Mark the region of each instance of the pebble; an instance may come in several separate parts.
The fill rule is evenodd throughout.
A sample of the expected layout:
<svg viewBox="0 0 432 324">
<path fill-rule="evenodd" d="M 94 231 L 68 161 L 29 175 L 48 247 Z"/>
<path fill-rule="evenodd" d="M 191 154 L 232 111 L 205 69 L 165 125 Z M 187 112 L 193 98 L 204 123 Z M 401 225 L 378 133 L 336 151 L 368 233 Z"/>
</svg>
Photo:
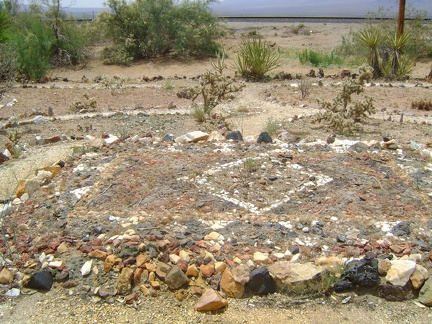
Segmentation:
<svg viewBox="0 0 432 324">
<path fill-rule="evenodd" d="M 9 270 L 7 268 L 3 268 L 0 272 L 0 284 L 7 284 L 13 281 L 14 277 L 13 273 Z"/>
<path fill-rule="evenodd" d="M 195 307 L 197 311 L 211 311 L 220 309 L 227 306 L 228 305 L 228 301 L 222 298 L 215 290 L 211 289 L 207 289 L 201 296 L 198 301 Z"/>
<path fill-rule="evenodd" d="M 90 274 L 92 269 L 92 265 L 93 261 L 91 260 L 87 261 L 86 261 L 83 266 L 82 266 L 80 271 L 82 276 L 86 276 Z"/>
</svg>

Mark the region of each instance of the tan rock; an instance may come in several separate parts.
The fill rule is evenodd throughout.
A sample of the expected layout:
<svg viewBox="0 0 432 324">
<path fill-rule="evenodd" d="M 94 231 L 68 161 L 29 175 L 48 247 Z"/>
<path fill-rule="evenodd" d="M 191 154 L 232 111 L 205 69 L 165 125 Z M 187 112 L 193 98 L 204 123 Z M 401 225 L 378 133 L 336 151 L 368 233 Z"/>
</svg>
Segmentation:
<svg viewBox="0 0 432 324">
<path fill-rule="evenodd" d="M 145 263 L 146 263 L 148 258 L 146 258 L 148 257 L 142 254 L 138 254 L 140 255 L 137 255 L 136 260 L 136 265 L 139 267 L 145 267 Z"/>
<path fill-rule="evenodd" d="M 255 252 L 253 256 L 253 260 L 255 263 L 264 264 L 271 264 L 272 262 L 267 253 L 263 253 L 258 251 L 256 252 Z"/>
<path fill-rule="evenodd" d="M 119 294 L 127 295 L 131 291 L 132 287 L 132 277 L 134 273 L 134 270 L 130 268 L 123 268 L 121 273 L 118 279 L 116 284 L 116 288 Z"/>
<path fill-rule="evenodd" d="M 315 264 L 316 265 L 324 267 L 325 269 L 334 274 L 338 275 L 342 274 L 344 267 L 344 262 L 342 258 L 334 256 L 323 256 L 316 259 Z"/>
<path fill-rule="evenodd" d="M 18 184 L 17 188 L 15 192 L 17 197 L 19 198 L 25 193 L 26 193 L 31 197 L 33 193 L 39 189 L 40 187 L 40 185 L 38 181 L 34 180 L 20 180 L 18 183 Z"/>
<path fill-rule="evenodd" d="M 220 287 L 227 297 L 241 298 L 243 296 L 244 292 L 244 286 L 241 284 L 235 281 L 230 270 L 227 268 L 222 274 L 220 282 Z"/>
<path fill-rule="evenodd" d="M 107 256 L 104 263 L 104 267 L 103 267 L 105 272 L 109 272 L 113 267 L 116 261 L 116 259 L 115 255 L 112 254 Z"/>
<path fill-rule="evenodd" d="M 200 270 L 203 277 L 205 278 L 209 278 L 214 274 L 215 270 L 215 262 L 213 261 L 207 264 L 203 264 L 200 266 Z"/>
<path fill-rule="evenodd" d="M 160 285 L 159 281 L 153 280 L 155 281 L 150 281 L 150 285 L 153 289 L 158 290 L 160 289 Z"/>
<path fill-rule="evenodd" d="M 186 262 L 189 262 L 190 260 L 190 256 L 188 252 L 183 250 L 182 249 L 179 253 L 179 255 L 181 259 L 182 260 Z"/>
<path fill-rule="evenodd" d="M 218 240 L 222 235 L 217 232 L 212 232 L 210 233 L 203 238 L 206 240 Z"/>
<path fill-rule="evenodd" d="M 97 249 L 92 251 L 87 255 L 90 257 L 96 258 L 100 260 L 105 260 L 107 257 L 107 252 Z"/>
<path fill-rule="evenodd" d="M 146 269 L 150 272 L 155 272 L 156 270 L 156 265 L 151 263 L 145 263 L 145 265 Z"/>
<path fill-rule="evenodd" d="M 61 169 L 60 165 L 54 165 L 52 166 L 48 166 L 40 169 L 37 171 L 41 171 L 40 170 L 49 172 L 53 175 L 51 176 L 54 177 L 58 175 L 60 173 Z"/>
<path fill-rule="evenodd" d="M 410 278 L 412 285 L 415 288 L 413 289 L 418 289 L 422 287 L 425 281 L 429 278 L 429 274 L 427 269 L 421 265 L 417 264 L 414 272 L 411 276 Z"/>
<path fill-rule="evenodd" d="M 62 242 L 57 248 L 57 252 L 61 254 L 65 253 L 69 248 L 69 244 L 65 242 Z"/>
<path fill-rule="evenodd" d="M 216 274 L 222 273 L 225 269 L 226 269 L 227 265 L 225 262 L 219 261 L 215 263 L 215 270 Z"/>
<path fill-rule="evenodd" d="M 150 295 L 150 291 L 145 285 L 141 285 L 140 288 L 140 290 L 144 296 L 146 296 Z"/>
<path fill-rule="evenodd" d="M 9 270 L 7 268 L 3 268 L 1 272 L 0 270 L 0 284 L 6 284 L 11 283 L 14 277 L 13 273 Z"/>
<path fill-rule="evenodd" d="M 215 290 L 211 289 L 207 289 L 201 296 L 198 301 L 196 305 L 196 310 L 199 311 L 210 311 L 217 310 L 224 307 L 228 305 L 228 304 L 227 300 L 223 299 Z"/>
<path fill-rule="evenodd" d="M 198 277 L 199 275 L 199 271 L 196 266 L 195 264 L 191 264 L 193 265 L 189 265 L 187 270 L 186 273 L 187 276 Z"/>
<path fill-rule="evenodd" d="M 378 259 L 378 273 L 381 275 L 386 275 L 389 269 L 391 268 L 391 264 L 390 260 L 386 259 Z"/>
</svg>

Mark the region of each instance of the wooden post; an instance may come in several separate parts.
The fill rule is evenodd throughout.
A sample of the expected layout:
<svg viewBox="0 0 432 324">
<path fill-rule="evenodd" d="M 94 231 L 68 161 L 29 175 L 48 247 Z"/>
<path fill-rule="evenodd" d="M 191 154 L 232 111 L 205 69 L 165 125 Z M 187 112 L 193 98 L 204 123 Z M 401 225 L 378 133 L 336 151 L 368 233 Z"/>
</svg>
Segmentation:
<svg viewBox="0 0 432 324">
<path fill-rule="evenodd" d="M 404 28 L 405 12 L 405 8 L 406 0 L 399 0 L 399 8 L 398 21 L 398 25 L 397 36 L 398 38 L 402 36 L 404 32 Z"/>
</svg>

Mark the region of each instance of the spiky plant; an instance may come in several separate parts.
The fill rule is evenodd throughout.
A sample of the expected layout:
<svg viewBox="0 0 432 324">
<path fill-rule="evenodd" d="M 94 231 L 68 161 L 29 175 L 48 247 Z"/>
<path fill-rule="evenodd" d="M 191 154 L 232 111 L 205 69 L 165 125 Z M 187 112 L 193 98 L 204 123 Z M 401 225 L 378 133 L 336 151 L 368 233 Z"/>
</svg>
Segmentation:
<svg viewBox="0 0 432 324">
<path fill-rule="evenodd" d="M 240 44 L 240 48 L 235 65 L 237 72 L 244 78 L 251 81 L 260 81 L 264 79 L 266 74 L 277 67 L 280 58 L 280 54 L 272 49 L 266 42 L 259 39 L 245 40 Z"/>
<path fill-rule="evenodd" d="M 374 72 L 374 76 L 380 76 L 379 55 L 378 48 L 383 41 L 384 37 L 381 31 L 378 27 L 374 26 L 370 26 L 356 33 L 355 36 L 359 39 L 360 43 L 369 48 L 369 57 L 368 62 L 370 66 L 372 66 Z"/>
</svg>

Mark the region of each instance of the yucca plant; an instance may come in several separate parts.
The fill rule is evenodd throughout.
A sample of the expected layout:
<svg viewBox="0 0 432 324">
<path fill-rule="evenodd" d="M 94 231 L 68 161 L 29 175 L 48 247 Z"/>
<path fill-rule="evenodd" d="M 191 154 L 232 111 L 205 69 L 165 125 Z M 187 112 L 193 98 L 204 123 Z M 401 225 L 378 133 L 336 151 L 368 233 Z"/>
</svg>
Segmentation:
<svg viewBox="0 0 432 324">
<path fill-rule="evenodd" d="M 399 36 L 396 33 L 393 37 L 389 37 L 386 42 L 392 52 L 392 60 L 391 64 L 392 70 L 392 74 L 397 77 L 399 75 L 400 75 L 399 67 L 401 63 L 402 59 L 403 50 L 407 45 L 410 41 L 411 35 L 409 32 L 406 32 Z M 404 63 L 406 63 L 406 59 L 404 59 Z"/>
<path fill-rule="evenodd" d="M 266 74 L 277 67 L 281 55 L 276 51 L 272 50 L 268 44 L 260 39 L 253 39 L 251 40 L 247 40 L 241 43 L 240 48 L 235 65 L 237 72 L 244 78 L 251 81 L 260 81 L 264 79 Z"/>
<path fill-rule="evenodd" d="M 370 66 L 374 69 L 374 76 L 379 76 L 380 74 L 379 58 L 378 47 L 383 43 L 384 37 L 381 31 L 378 27 L 374 26 L 370 26 L 356 33 L 355 36 L 359 39 L 360 43 L 369 48 L 369 57 L 368 62 Z"/>
</svg>

